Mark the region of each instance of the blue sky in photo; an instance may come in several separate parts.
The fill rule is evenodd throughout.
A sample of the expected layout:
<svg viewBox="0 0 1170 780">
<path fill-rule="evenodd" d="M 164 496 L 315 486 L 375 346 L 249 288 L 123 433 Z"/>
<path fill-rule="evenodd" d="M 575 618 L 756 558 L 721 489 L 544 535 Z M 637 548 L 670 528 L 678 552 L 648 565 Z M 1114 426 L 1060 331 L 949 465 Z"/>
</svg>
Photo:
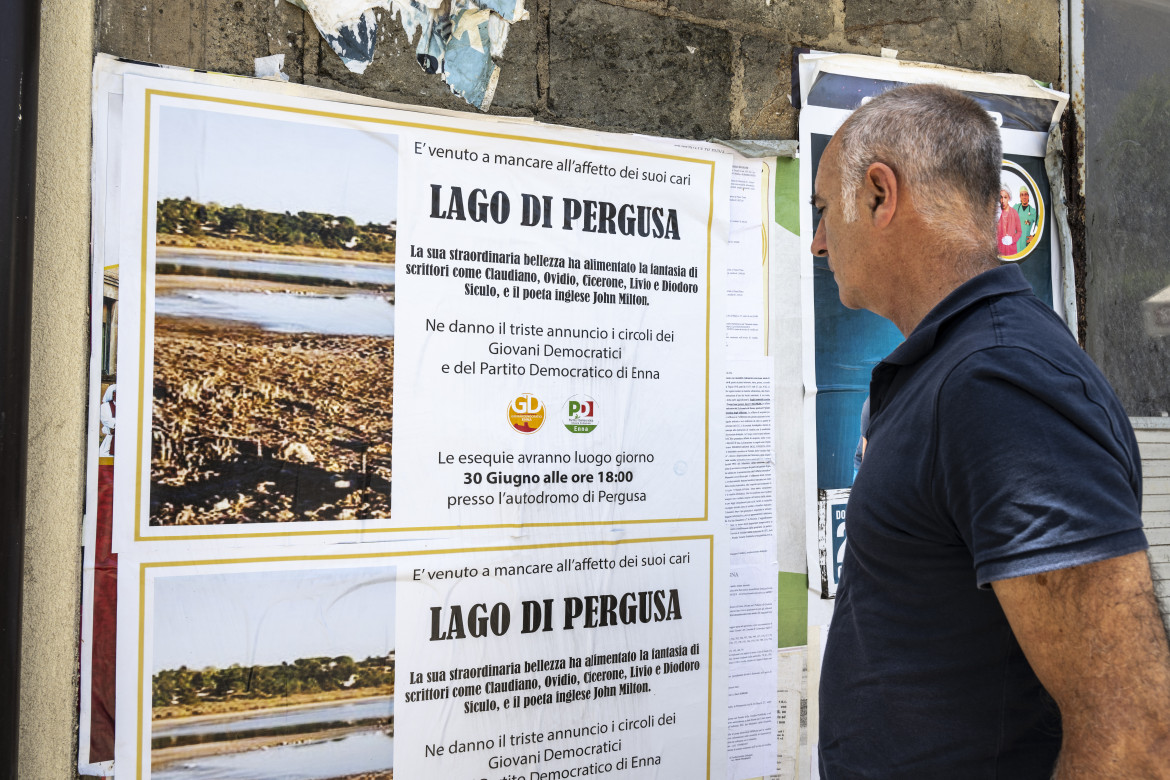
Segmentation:
<svg viewBox="0 0 1170 780">
<path fill-rule="evenodd" d="M 321 568 L 179 575 L 159 574 L 154 580 L 152 673 L 185 665 L 190 668 L 262 665 L 272 665 L 305 657 L 349 655 L 356 660 L 388 653 L 394 646 L 395 597 L 394 566 L 352 568 Z"/>
<path fill-rule="evenodd" d="M 156 198 L 189 197 L 198 202 L 282 212 L 307 211 L 352 217 L 356 222 L 386 224 L 397 218 L 397 169 L 398 137 L 392 133 L 374 132 L 340 123 L 325 125 L 296 121 L 294 113 L 285 118 L 269 118 L 218 111 L 164 106 L 159 110 Z"/>
</svg>

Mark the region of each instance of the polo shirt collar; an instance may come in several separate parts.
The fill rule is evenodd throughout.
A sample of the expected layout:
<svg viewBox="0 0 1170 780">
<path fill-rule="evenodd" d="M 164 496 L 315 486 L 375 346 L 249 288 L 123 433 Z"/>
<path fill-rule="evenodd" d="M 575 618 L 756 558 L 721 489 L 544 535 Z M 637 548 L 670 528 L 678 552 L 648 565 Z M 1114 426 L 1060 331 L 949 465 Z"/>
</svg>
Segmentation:
<svg viewBox="0 0 1170 780">
<path fill-rule="evenodd" d="M 986 299 L 1003 295 L 1031 292 L 1031 286 L 1016 264 L 1000 266 L 982 273 L 956 288 L 932 309 L 901 344 L 881 362 L 896 365 L 909 365 L 916 362 L 932 350 L 939 330 L 947 322 L 979 302 Z"/>
</svg>

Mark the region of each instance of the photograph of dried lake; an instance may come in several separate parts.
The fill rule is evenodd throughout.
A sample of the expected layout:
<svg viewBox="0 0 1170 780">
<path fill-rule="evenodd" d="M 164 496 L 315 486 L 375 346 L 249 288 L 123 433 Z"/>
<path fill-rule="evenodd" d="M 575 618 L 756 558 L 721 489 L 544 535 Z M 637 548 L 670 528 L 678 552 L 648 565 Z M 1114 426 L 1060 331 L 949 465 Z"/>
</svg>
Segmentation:
<svg viewBox="0 0 1170 780">
<path fill-rule="evenodd" d="M 163 107 L 159 110 L 156 206 L 150 524 L 167 525 L 378 519 L 390 517 L 398 137 L 352 127 L 222 110 Z"/>
<path fill-rule="evenodd" d="M 395 653 L 394 648 L 395 588 L 393 567 L 365 567 L 160 576 L 154 580 L 150 740 L 150 778 L 163 780 L 393 780 L 393 762 Z"/>
</svg>

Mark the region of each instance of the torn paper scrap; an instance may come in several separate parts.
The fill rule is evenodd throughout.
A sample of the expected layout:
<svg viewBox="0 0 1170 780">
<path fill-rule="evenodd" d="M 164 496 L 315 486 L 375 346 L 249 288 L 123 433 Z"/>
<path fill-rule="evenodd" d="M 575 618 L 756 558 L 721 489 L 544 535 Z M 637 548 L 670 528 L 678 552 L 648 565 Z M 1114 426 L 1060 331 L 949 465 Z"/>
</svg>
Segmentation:
<svg viewBox="0 0 1170 780">
<path fill-rule="evenodd" d="M 361 75 L 372 61 L 376 39 L 377 20 L 372 9 L 364 12 L 355 22 L 339 27 L 337 33 L 330 33 L 320 30 L 321 34 L 350 71 Z"/>
<path fill-rule="evenodd" d="M 511 24 L 530 17 L 523 0 L 287 0 L 309 13 L 321 34 L 351 71 L 361 74 L 372 60 L 376 36 L 377 20 L 373 13 L 374 8 L 384 8 L 397 15 L 409 40 L 417 34 L 416 57 L 424 72 L 441 76 L 453 92 L 484 112 L 490 107 L 501 72 L 491 59 L 503 54 Z"/>
<path fill-rule="evenodd" d="M 419 0 L 400 0 L 392 3 L 391 13 L 398 13 L 400 22 L 408 39 L 412 40 L 419 29 L 426 29 L 432 17 L 430 8 Z"/>
<path fill-rule="evenodd" d="M 281 53 L 263 57 L 255 58 L 255 77 L 262 78 L 286 82 L 290 79 L 283 71 L 285 54 Z"/>
<path fill-rule="evenodd" d="M 389 0 L 322 0 L 287 0 L 309 13 L 323 36 L 339 33 L 341 28 L 353 25 L 368 11 L 378 7 L 390 8 Z"/>
<path fill-rule="evenodd" d="M 426 74 L 440 74 L 444 72 L 447 43 L 451 36 L 451 16 L 441 10 L 430 10 L 412 8 L 413 13 L 410 23 L 412 30 L 422 29 L 416 49 L 416 59 Z M 407 28 L 406 14 L 403 14 L 403 27 Z M 413 37 L 413 31 L 407 31 L 408 36 Z M 412 2 L 412 6 L 417 4 Z"/>
<path fill-rule="evenodd" d="M 524 0 L 477 0 L 475 4 L 481 8 L 492 11 L 508 23 L 519 21 L 528 18 L 528 14 L 524 7 Z"/>
<path fill-rule="evenodd" d="M 492 12 L 485 10 L 462 10 L 452 16 L 453 32 L 447 44 L 443 77 L 453 92 L 484 111 L 491 104 L 499 77 L 499 69 L 491 59 L 488 35 L 488 22 Z"/>
<path fill-rule="evenodd" d="M 350 71 L 361 74 L 372 61 L 376 37 L 377 20 L 368 0 L 340 0 L 323 3 L 318 0 L 286 0 L 290 3 L 309 13 L 321 35 Z"/>
</svg>

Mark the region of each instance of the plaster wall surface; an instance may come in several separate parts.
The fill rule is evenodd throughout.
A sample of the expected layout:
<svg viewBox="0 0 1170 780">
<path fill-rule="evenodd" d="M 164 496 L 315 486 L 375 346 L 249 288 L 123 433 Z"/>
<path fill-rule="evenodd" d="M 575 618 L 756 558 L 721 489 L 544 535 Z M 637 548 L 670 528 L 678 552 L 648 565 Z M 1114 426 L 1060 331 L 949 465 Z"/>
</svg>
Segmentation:
<svg viewBox="0 0 1170 780">
<path fill-rule="evenodd" d="M 375 59 L 363 76 L 348 72 L 301 10 L 281 0 L 45 0 L 43 4 L 30 436 L 19 778 L 51 779 L 75 777 L 80 530 L 83 509 L 89 228 L 90 102 L 92 56 L 99 51 L 137 60 L 249 75 L 255 58 L 284 52 L 287 74 L 296 82 L 410 104 L 474 111 L 435 77 L 424 74 L 415 62 L 414 45 L 387 12 L 381 11 Z M 790 139 L 796 136 L 796 112 L 789 100 L 794 47 L 875 54 L 883 47 L 898 49 L 901 57 L 981 70 L 1023 73 L 1042 81 L 1057 81 L 1060 73 L 1059 0 L 529 0 L 531 19 L 514 25 L 500 65 L 503 71 L 491 112 L 596 129 L 696 138 Z"/>
<path fill-rule="evenodd" d="M 75 778 L 81 520 L 83 509 L 88 328 L 89 263 L 90 101 L 93 49 L 91 0 L 43 0 L 41 26 L 29 419 L 28 427 L 19 756 L 14 778 Z"/>
</svg>

